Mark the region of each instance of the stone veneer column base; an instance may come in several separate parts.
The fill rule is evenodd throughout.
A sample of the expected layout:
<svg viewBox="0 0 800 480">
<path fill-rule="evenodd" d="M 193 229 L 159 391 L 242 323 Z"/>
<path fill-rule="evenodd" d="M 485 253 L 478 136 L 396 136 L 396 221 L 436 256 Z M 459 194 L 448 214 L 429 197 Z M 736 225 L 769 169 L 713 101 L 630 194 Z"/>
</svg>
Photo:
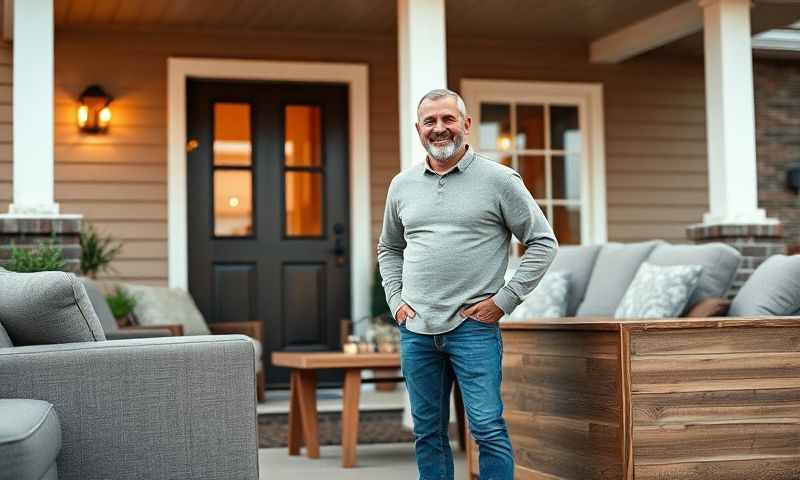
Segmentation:
<svg viewBox="0 0 800 480">
<path fill-rule="evenodd" d="M 699 244 L 714 242 L 722 242 L 732 246 L 742 254 L 743 258 L 733 283 L 726 295 L 727 299 L 732 299 L 754 270 L 769 256 L 786 253 L 786 246 L 783 240 L 784 231 L 782 222 L 763 224 L 731 224 L 711 225 L 699 224 L 689 225 L 686 231 L 687 237 L 692 243 Z"/>
<path fill-rule="evenodd" d="M 81 255 L 80 236 L 82 221 L 82 215 L 74 215 L 66 214 L 50 216 L 5 214 L 0 216 L 0 265 L 5 266 L 10 258 L 12 246 L 28 249 L 32 249 L 40 244 L 51 240 L 62 249 L 66 265 L 65 270 L 73 272 L 79 272 Z"/>
</svg>

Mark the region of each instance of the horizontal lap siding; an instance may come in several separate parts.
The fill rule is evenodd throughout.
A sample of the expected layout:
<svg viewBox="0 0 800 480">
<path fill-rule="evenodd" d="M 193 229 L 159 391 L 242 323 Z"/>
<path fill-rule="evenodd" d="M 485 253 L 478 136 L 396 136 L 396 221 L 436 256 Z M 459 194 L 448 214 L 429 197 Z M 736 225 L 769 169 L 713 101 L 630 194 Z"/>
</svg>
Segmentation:
<svg viewBox="0 0 800 480">
<path fill-rule="evenodd" d="M 587 63 L 587 48 L 566 46 L 557 50 L 550 45 L 529 47 L 487 41 L 451 39 L 448 46 L 448 71 L 450 87 L 459 88 L 462 79 L 469 78 L 557 82 L 594 82 L 603 84 L 604 95 L 608 240 L 613 241 L 632 241 L 661 238 L 674 242 L 686 242 L 685 226 L 701 221 L 708 207 L 707 166 L 706 155 L 703 59 L 680 59 L 652 54 L 617 65 L 594 65 Z"/>
<path fill-rule="evenodd" d="M 5 44 L 0 47 L 0 213 L 7 213 L 12 197 L 12 165 L 11 161 L 12 155 L 11 133 L 12 129 L 12 94 L 11 90 L 12 80 L 12 51 L 9 45 Z"/>
<path fill-rule="evenodd" d="M 388 183 L 399 168 L 398 152 L 396 42 L 390 38 L 328 37 L 292 34 L 237 35 L 233 34 L 96 32 L 60 31 L 56 34 L 55 177 L 55 195 L 64 213 L 81 213 L 101 230 L 124 242 L 124 248 L 107 279 L 164 285 L 167 281 L 167 93 L 167 57 L 175 56 L 303 61 L 327 61 L 368 64 L 370 77 L 371 230 L 373 244 L 379 233 Z M 98 82 L 115 98 L 110 133 L 100 136 L 81 135 L 75 126 L 76 98 L 86 86 Z M 0 123 L 0 203 L 10 199 L 10 162 L 3 158 L 2 135 L 5 124 Z M 4 77 L 0 77 L 0 122 L 5 121 L 2 115 Z"/>
</svg>

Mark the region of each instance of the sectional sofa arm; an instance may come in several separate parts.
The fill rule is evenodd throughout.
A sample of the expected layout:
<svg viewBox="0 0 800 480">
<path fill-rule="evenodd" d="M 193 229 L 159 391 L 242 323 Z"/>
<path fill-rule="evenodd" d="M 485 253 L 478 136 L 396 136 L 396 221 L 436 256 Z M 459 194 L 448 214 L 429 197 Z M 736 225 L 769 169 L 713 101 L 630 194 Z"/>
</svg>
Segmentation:
<svg viewBox="0 0 800 480">
<path fill-rule="evenodd" d="M 0 350 L 0 398 L 28 398 L 48 401 L 54 405 L 62 423 L 63 445 L 59 459 L 59 478 L 68 480 L 112 478 L 119 479 L 155 479 L 178 478 L 207 479 L 258 479 L 253 345 L 246 337 L 239 335 L 215 336 L 171 337 L 7 348 Z"/>
</svg>

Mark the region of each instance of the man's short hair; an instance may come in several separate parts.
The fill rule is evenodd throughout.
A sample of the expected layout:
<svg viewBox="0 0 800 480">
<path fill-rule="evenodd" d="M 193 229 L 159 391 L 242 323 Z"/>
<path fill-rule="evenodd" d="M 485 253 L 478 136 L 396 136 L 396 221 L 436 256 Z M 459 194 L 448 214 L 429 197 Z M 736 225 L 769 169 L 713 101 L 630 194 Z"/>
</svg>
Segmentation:
<svg viewBox="0 0 800 480">
<path fill-rule="evenodd" d="M 427 100 L 437 100 L 446 97 L 451 97 L 456 99 L 457 107 L 463 119 L 467 117 L 465 103 L 458 93 L 455 92 L 448 89 L 434 89 L 425 94 L 420 100 L 417 107 L 417 113 L 419 118 L 419 109 L 422 103 Z"/>
</svg>

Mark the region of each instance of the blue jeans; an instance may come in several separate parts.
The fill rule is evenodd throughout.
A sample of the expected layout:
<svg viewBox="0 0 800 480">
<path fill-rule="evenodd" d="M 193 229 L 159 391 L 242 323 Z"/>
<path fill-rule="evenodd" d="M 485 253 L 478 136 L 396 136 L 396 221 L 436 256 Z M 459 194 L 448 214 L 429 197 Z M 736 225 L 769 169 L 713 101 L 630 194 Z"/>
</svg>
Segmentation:
<svg viewBox="0 0 800 480">
<path fill-rule="evenodd" d="M 457 380 L 461 390 L 470 430 L 479 448 L 480 480 L 512 480 L 514 467 L 513 453 L 503 416 L 503 407 L 500 389 L 502 378 L 502 340 L 498 324 L 486 324 L 467 317 L 455 330 L 438 335 L 425 335 L 414 333 L 401 324 L 401 367 L 409 394 L 414 426 L 416 458 L 421 480 L 452 480 L 454 476 L 452 452 L 450 447 L 448 433 L 450 396 L 453 379 Z"/>
</svg>

